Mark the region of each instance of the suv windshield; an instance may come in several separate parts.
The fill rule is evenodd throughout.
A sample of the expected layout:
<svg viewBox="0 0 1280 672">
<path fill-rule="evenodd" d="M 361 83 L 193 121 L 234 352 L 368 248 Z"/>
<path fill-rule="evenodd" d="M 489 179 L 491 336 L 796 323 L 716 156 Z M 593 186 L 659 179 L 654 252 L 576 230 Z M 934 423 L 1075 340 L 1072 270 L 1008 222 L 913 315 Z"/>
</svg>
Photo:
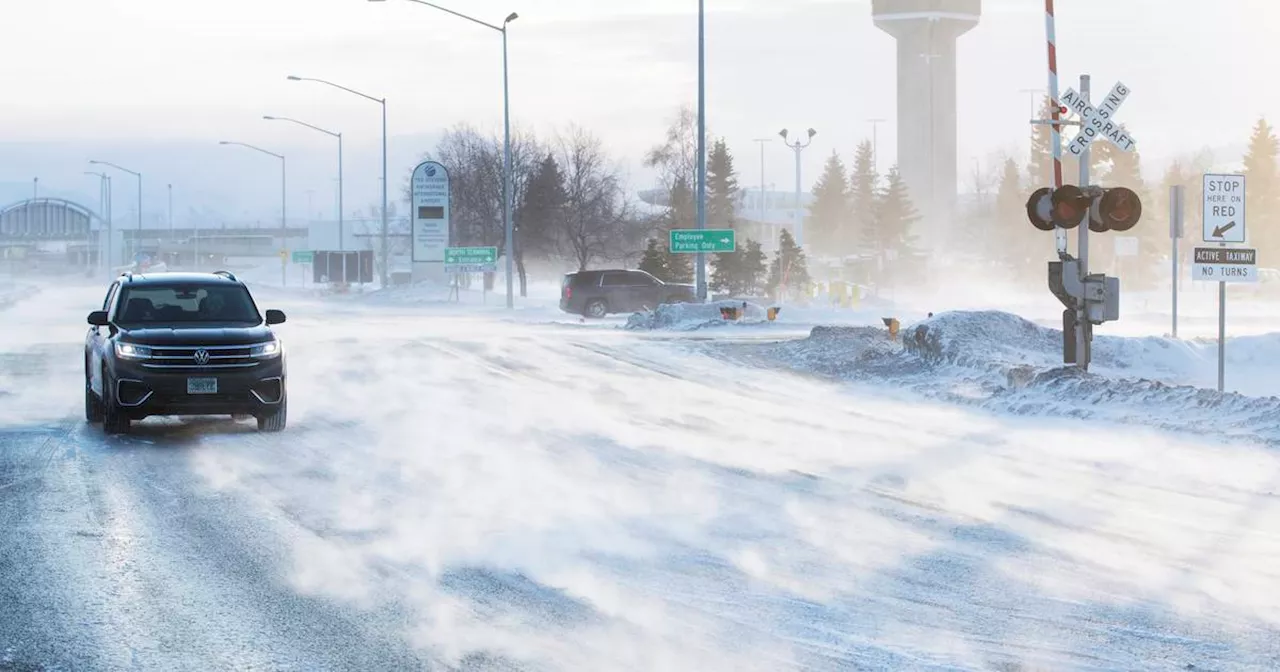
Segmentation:
<svg viewBox="0 0 1280 672">
<path fill-rule="evenodd" d="M 125 325 L 169 325 L 210 323 L 227 324 L 259 324 L 261 318 L 246 288 L 238 285 L 150 285 L 141 287 L 124 287 L 117 311 L 116 322 Z"/>
</svg>

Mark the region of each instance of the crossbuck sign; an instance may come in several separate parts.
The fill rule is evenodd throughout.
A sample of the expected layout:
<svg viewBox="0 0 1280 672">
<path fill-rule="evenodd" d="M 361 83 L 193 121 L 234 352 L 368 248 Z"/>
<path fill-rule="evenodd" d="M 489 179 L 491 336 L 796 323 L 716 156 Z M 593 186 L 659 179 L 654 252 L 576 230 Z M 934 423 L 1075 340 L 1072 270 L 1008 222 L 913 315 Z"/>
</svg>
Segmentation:
<svg viewBox="0 0 1280 672">
<path fill-rule="evenodd" d="M 1079 158 L 1096 138 L 1103 136 L 1123 151 L 1132 152 L 1135 146 L 1135 140 L 1112 119 L 1130 93 L 1130 89 L 1118 81 L 1100 104 L 1095 107 L 1074 89 L 1070 88 L 1062 94 L 1060 102 L 1070 111 L 1079 115 L 1081 122 L 1081 130 L 1068 146 L 1068 153 Z"/>
</svg>

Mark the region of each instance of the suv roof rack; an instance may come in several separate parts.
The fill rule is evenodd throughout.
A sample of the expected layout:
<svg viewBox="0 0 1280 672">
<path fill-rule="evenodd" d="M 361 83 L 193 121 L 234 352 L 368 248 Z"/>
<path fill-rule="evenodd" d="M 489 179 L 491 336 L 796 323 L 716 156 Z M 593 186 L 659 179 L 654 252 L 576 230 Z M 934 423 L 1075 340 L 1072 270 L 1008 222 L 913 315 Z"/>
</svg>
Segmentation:
<svg viewBox="0 0 1280 672">
<path fill-rule="evenodd" d="M 132 279 L 133 275 L 134 274 L 130 271 L 124 271 L 117 277 Z"/>
<path fill-rule="evenodd" d="M 217 270 L 213 274 L 225 277 L 234 282 L 238 281 L 235 275 L 228 271 L 224 270 Z"/>
</svg>

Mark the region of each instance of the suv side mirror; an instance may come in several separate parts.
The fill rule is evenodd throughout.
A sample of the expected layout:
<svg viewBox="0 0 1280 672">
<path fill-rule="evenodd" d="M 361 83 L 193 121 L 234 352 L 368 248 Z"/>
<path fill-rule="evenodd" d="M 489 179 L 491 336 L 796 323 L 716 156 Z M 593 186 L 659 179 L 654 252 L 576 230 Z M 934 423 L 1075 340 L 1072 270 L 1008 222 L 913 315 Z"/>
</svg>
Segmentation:
<svg viewBox="0 0 1280 672">
<path fill-rule="evenodd" d="M 88 324 L 97 327 L 107 326 L 109 324 L 107 311 L 92 311 L 88 316 L 87 319 Z"/>
<path fill-rule="evenodd" d="M 267 309 L 265 316 L 265 321 L 267 325 L 272 325 L 284 323 L 286 322 L 286 316 L 283 311 L 272 309 Z"/>
</svg>

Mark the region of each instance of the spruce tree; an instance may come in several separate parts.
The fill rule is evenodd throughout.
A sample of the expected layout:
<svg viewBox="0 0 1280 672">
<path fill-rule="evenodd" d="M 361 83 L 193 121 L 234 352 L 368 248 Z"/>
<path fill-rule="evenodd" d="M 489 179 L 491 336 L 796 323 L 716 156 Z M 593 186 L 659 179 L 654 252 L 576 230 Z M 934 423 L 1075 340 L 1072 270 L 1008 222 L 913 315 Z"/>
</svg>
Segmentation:
<svg viewBox="0 0 1280 672">
<path fill-rule="evenodd" d="M 529 257 L 551 257 L 556 251 L 558 227 L 561 223 L 568 200 L 563 174 L 553 156 L 548 155 L 538 165 L 526 186 L 517 209 L 515 240 L 515 260 L 519 273 L 521 296 L 527 296 L 527 275 L 525 269 L 525 260 Z"/>
<path fill-rule="evenodd" d="M 707 218 L 708 228 L 734 228 L 736 223 L 736 205 L 739 187 L 733 164 L 733 159 L 724 140 L 720 139 L 715 142 L 709 154 L 707 169 Z"/>
<path fill-rule="evenodd" d="M 796 243 L 790 232 L 784 228 L 780 236 L 779 246 L 770 265 L 766 286 L 770 295 L 776 298 L 792 298 L 804 296 L 811 281 L 807 268 L 807 259 L 803 250 Z"/>
<path fill-rule="evenodd" d="M 1259 254 L 1265 258 L 1275 259 L 1280 256 L 1280 167 L 1277 163 L 1277 158 L 1280 153 L 1280 144 L 1272 126 L 1263 118 L 1256 123 L 1244 161 L 1244 174 L 1246 178 L 1246 211 L 1249 241 L 1260 250 Z"/>
<path fill-rule="evenodd" d="M 813 200 L 809 207 L 808 220 L 811 233 L 810 248 L 823 255 L 843 255 L 846 251 L 843 244 L 847 223 L 850 213 L 850 200 L 847 171 L 837 152 L 833 151 L 825 164 L 823 172 L 813 190 Z"/>
<path fill-rule="evenodd" d="M 767 260 L 767 255 L 763 252 L 761 243 L 754 240 L 748 239 L 746 249 L 742 257 L 740 272 L 741 291 L 745 294 L 752 295 L 758 290 L 768 271 Z"/>
<path fill-rule="evenodd" d="M 916 236 L 912 233 L 912 225 L 922 218 L 911 202 L 906 185 L 896 165 L 889 172 L 885 186 L 879 191 L 875 210 L 877 219 L 876 229 L 880 237 L 880 253 L 893 252 L 897 258 L 891 262 L 886 260 L 884 267 L 887 273 L 896 268 L 900 273 L 907 273 L 912 270 Z"/>
<path fill-rule="evenodd" d="M 693 229 L 696 225 L 696 215 L 694 194 L 689 184 L 682 180 L 676 180 L 671 190 L 671 208 L 668 229 Z M 670 252 L 669 247 L 666 254 L 666 266 L 670 282 L 686 283 L 694 281 L 693 261 L 690 254 Z"/>
<path fill-rule="evenodd" d="M 846 252 L 855 252 L 870 253 L 876 251 L 880 237 L 876 231 L 875 204 L 879 178 L 875 169 L 873 144 L 869 141 L 864 141 L 859 146 L 855 155 L 853 171 L 850 177 L 849 201 L 851 212 L 849 238 L 844 242 Z"/>
<path fill-rule="evenodd" d="M 657 238 L 649 238 L 638 268 L 665 282 L 672 281 L 667 263 L 667 254 L 665 248 Z"/>
<path fill-rule="evenodd" d="M 712 291 L 725 292 L 732 294 L 739 292 L 742 285 L 741 277 L 743 261 L 743 255 L 740 250 L 726 253 L 718 253 L 713 256 L 710 262 L 712 269 L 709 286 Z"/>
</svg>

